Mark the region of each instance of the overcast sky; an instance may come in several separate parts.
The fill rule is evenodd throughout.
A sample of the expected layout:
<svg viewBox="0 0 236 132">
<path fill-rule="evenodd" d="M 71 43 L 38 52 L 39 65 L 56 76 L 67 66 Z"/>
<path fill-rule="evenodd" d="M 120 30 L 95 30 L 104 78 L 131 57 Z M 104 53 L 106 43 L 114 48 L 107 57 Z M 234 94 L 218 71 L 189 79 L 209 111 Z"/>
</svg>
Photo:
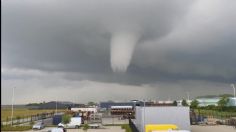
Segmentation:
<svg viewBox="0 0 236 132">
<path fill-rule="evenodd" d="M 92 0 L 2 0 L 2 55 L 1 75 L 2 79 L 1 90 L 2 104 L 11 104 L 12 88 L 15 87 L 15 103 L 20 104 L 55 100 L 85 103 L 89 101 L 99 102 L 108 100 L 127 101 L 133 99 L 142 99 L 175 100 L 187 97 L 188 91 L 191 98 L 202 95 L 232 93 L 231 83 L 236 83 L 236 0 L 181 0 L 177 1 L 169 0 L 150 0 L 146 1 L 128 0 L 101 0 L 97 1 Z"/>
</svg>

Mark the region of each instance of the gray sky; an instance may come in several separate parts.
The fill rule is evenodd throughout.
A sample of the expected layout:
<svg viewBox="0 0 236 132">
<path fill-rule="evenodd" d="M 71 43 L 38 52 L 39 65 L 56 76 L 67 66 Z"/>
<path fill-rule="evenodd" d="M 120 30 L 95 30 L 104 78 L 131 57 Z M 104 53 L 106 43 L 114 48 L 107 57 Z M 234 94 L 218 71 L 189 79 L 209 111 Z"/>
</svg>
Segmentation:
<svg viewBox="0 0 236 132">
<path fill-rule="evenodd" d="M 180 99 L 187 96 L 186 92 L 189 92 L 192 98 L 198 95 L 232 93 L 231 83 L 236 83 L 236 15 L 236 0 L 216 0 L 212 1 L 200 0 L 183 0 L 179 1 L 165 0 L 151 0 L 147 1 L 127 0 L 112 1 L 108 0 L 93 1 L 89 0 L 20 0 L 2 0 L 2 63 L 1 67 L 2 85 L 2 104 L 11 104 L 12 87 L 16 87 L 15 101 L 17 104 L 55 100 L 79 102 L 114 100 L 123 101 L 134 99 L 158 99 L 162 100 L 173 99 Z"/>
</svg>

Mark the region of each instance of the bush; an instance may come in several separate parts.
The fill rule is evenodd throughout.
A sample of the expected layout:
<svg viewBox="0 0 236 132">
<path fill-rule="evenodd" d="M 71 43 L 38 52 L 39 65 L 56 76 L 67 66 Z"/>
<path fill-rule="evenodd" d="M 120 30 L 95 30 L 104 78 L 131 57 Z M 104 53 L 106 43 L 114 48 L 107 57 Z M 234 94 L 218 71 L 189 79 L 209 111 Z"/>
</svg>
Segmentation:
<svg viewBox="0 0 236 132">
<path fill-rule="evenodd" d="M 186 100 L 184 98 L 182 101 L 182 106 L 188 106 L 188 104 Z"/>
<path fill-rule="evenodd" d="M 178 104 L 176 100 L 173 102 L 174 107 L 175 106 L 179 105 Z"/>
<path fill-rule="evenodd" d="M 86 132 L 89 127 L 89 125 L 88 124 L 84 124 L 83 128 L 84 132 L 85 130 Z"/>
<path fill-rule="evenodd" d="M 71 121 L 71 116 L 66 114 L 62 116 L 62 123 L 67 124 Z"/>
<path fill-rule="evenodd" d="M 196 99 L 192 101 L 190 107 L 195 109 L 198 108 L 199 103 Z"/>
<path fill-rule="evenodd" d="M 125 129 L 126 132 L 132 132 L 131 128 L 130 128 L 129 124 L 124 124 L 120 126 L 122 127 L 120 128 Z"/>
</svg>

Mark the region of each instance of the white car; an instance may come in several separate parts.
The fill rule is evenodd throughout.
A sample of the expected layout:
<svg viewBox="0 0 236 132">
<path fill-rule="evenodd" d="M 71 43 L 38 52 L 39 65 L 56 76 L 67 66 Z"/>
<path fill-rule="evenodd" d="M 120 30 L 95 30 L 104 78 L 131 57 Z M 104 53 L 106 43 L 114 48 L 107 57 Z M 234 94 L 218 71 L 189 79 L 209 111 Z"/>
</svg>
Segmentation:
<svg viewBox="0 0 236 132">
<path fill-rule="evenodd" d="M 72 117 L 70 123 L 66 124 L 60 123 L 59 122 L 58 127 L 69 128 L 79 128 L 81 125 L 81 117 Z"/>
<path fill-rule="evenodd" d="M 157 131 L 151 131 L 154 132 L 191 132 L 187 130 L 159 130 Z"/>
<path fill-rule="evenodd" d="M 47 132 L 65 132 L 67 131 L 63 128 L 52 128 L 52 129 Z"/>
<path fill-rule="evenodd" d="M 102 125 L 98 124 L 94 123 L 96 124 L 88 124 L 90 128 L 95 128 L 96 129 L 100 127 Z"/>
<path fill-rule="evenodd" d="M 37 122 L 35 125 L 34 124 L 32 129 L 38 129 L 39 130 L 44 128 L 45 126 L 43 122 Z"/>
</svg>

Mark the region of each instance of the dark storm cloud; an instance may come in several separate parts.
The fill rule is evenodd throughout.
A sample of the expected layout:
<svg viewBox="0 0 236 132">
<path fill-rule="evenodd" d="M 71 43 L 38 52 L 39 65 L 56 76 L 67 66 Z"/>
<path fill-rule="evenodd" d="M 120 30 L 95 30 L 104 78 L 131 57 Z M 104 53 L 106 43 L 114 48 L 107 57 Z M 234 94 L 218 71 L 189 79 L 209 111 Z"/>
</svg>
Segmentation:
<svg viewBox="0 0 236 132">
<path fill-rule="evenodd" d="M 15 0 L 2 0 L 2 67 L 6 69 L 2 74 L 3 79 L 7 80 L 3 86 L 10 87 L 11 80 L 15 80 L 23 87 L 31 88 L 21 84 L 25 80 L 33 78 L 32 82 L 38 84 L 39 89 L 48 88 L 52 87 L 56 90 L 55 82 L 63 80 L 73 83 L 74 81 L 89 80 L 89 85 L 93 83 L 106 87 L 115 86 L 129 89 L 124 85 L 138 85 L 141 90 L 143 84 L 150 85 L 152 90 L 171 92 L 168 88 L 178 85 L 179 95 L 191 85 L 200 85 L 189 89 L 200 89 L 204 91 L 200 84 L 205 84 L 211 88 L 217 85 L 218 88 L 236 80 L 236 36 L 236 19 L 235 14 L 236 4 L 236 0 L 227 0 L 223 1 L 219 0 L 210 1 L 198 0 L 191 1 L 187 0 L 176 1 L 168 0 L 151 0 L 147 1 L 125 0 L 119 1 L 101 0 L 97 1 L 85 0 L 72 1 L 58 0 L 23 0 L 19 1 Z M 124 73 L 114 73 L 114 67 L 111 69 L 110 58 L 112 48 L 111 43 L 116 33 L 124 33 L 134 38 L 135 42 L 130 48 L 132 52 L 126 59 Z M 51 74 L 59 77 L 50 81 Z M 51 84 L 48 86 L 40 86 L 41 83 Z M 81 81 L 75 83 L 81 86 Z M 37 72 L 31 72 L 31 70 L 37 70 Z M 76 88 L 76 84 L 70 87 Z M 125 46 L 120 49 L 127 49 Z M 151 96 L 151 92 L 146 94 Z M 157 81 L 160 85 L 156 86 Z M 31 84 L 29 80 L 27 82 Z"/>
<path fill-rule="evenodd" d="M 104 74 L 111 73 L 109 61 L 110 38 L 111 32 L 125 28 L 132 28 L 132 30 L 141 30 L 141 38 L 139 44 L 145 48 L 145 41 L 153 41 L 153 46 L 149 49 L 144 50 L 145 54 L 138 50 L 135 51 L 134 59 L 131 63 L 139 67 L 138 71 L 134 70 L 127 73 L 132 75 L 132 72 L 139 75 L 139 73 L 146 74 L 146 77 L 150 76 L 151 78 L 156 75 L 171 78 L 171 75 L 180 75 L 192 78 L 199 78 L 208 76 L 210 78 L 226 78 L 232 80 L 235 76 L 235 57 L 233 49 L 235 49 L 235 30 L 230 27 L 234 26 L 235 17 L 228 15 L 224 15 L 234 9 L 224 7 L 216 10 L 218 14 L 213 14 L 202 15 L 202 10 L 194 9 L 199 6 L 203 6 L 200 1 L 191 2 L 183 1 L 179 2 L 167 1 L 151 1 L 145 2 L 123 1 L 119 2 L 103 1 L 98 2 L 86 1 L 73 1 L 69 2 L 61 1 L 3 1 L 3 64 L 9 66 L 25 68 L 39 69 L 51 71 L 67 71 Z M 202 30 L 198 34 L 192 33 L 194 37 L 188 35 L 184 32 L 191 21 L 195 28 L 201 28 L 206 25 L 214 25 L 209 27 L 210 31 Z M 158 43 L 176 43 L 170 46 L 176 47 L 180 43 L 186 43 L 187 48 L 179 49 L 166 48 L 162 51 L 162 44 Z M 164 38 L 177 28 L 179 30 L 176 41 L 169 38 L 163 42 L 158 42 L 160 38 Z M 192 53 L 191 46 L 200 45 L 201 49 L 205 47 L 204 51 L 198 50 Z M 201 75 L 205 69 L 215 69 L 208 75 Z M 218 22 L 206 17 L 210 15 L 216 20 L 223 18 L 222 22 Z M 208 19 L 205 24 L 200 21 L 202 17 Z M 220 26 L 223 24 L 222 29 L 212 28 L 214 26 Z M 174 67 L 182 72 L 177 74 Z M 159 55 L 150 51 L 160 51 Z M 194 16 L 189 20 L 188 16 L 189 14 Z M 144 66 L 138 66 L 141 60 Z M 179 23 L 187 24 L 181 27 Z M 149 72 L 151 67 L 155 72 Z M 201 33 L 208 35 L 201 37 Z M 185 40 L 178 40 L 183 36 Z M 214 6 L 217 8 L 218 0 Z M 232 1 L 231 5 L 236 3 Z M 208 44 L 212 47 L 206 47 Z M 130 69 L 136 69 L 131 66 Z"/>
<path fill-rule="evenodd" d="M 141 31 L 142 37 L 141 41 L 153 38 L 158 38 L 169 32 L 173 27 L 175 21 L 181 17 L 188 8 L 190 4 L 186 1 L 174 3 L 157 1 L 144 2 L 124 1 L 118 2 L 102 1 L 98 2 L 84 1 L 73 1 L 66 3 L 63 1 L 24 1 L 20 2 L 14 1 L 3 1 L 3 60 L 5 65 L 22 67 L 23 68 L 34 68 L 46 70 L 59 70 L 85 72 L 110 72 L 109 56 L 110 52 L 110 33 L 117 30 L 130 28 L 135 31 L 138 27 Z"/>
</svg>

